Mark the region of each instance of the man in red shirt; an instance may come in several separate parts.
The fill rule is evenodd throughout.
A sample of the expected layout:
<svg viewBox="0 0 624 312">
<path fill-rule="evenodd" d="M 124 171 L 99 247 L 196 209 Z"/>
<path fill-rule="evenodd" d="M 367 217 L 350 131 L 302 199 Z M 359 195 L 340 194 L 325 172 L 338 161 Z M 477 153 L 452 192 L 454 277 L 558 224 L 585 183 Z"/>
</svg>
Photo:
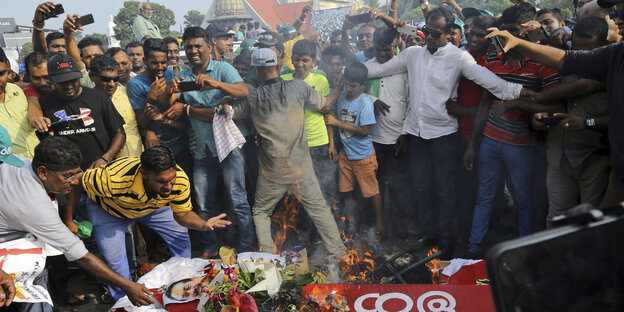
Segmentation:
<svg viewBox="0 0 624 312">
<path fill-rule="evenodd" d="M 26 57 L 25 62 L 26 70 L 31 78 L 31 84 L 23 88 L 24 93 L 27 98 L 28 104 L 28 118 L 31 126 L 41 132 L 48 132 L 48 127 L 51 124 L 49 119 L 44 117 L 38 100 L 41 96 L 49 93 L 53 91 L 54 87 L 48 75 L 47 62 L 48 62 L 46 53 L 38 52 L 33 52 Z"/>
<path fill-rule="evenodd" d="M 482 88 L 474 82 L 463 77 L 458 86 L 458 101 L 449 100 L 446 105 L 448 113 L 457 117 L 459 122 L 458 132 L 460 137 L 458 150 L 465 151 L 468 145 L 473 127 L 474 119 L 482 93 Z M 463 165 L 463 154 L 458 152 L 457 163 L 457 172 L 456 185 L 458 197 L 457 201 L 458 207 L 457 223 L 458 229 L 457 233 L 459 241 L 466 241 L 470 232 L 472 216 L 477 190 L 477 176 L 475 171 L 466 170 Z M 479 65 L 484 66 L 490 44 L 489 40 L 485 38 L 488 29 L 497 21 L 495 17 L 488 15 L 482 15 L 475 18 L 472 22 L 472 31 L 468 33 L 468 50 Z"/>
<path fill-rule="evenodd" d="M 505 165 L 513 188 L 518 211 L 518 235 L 523 236 L 532 233 L 532 219 L 535 206 L 532 191 L 533 146 L 535 138 L 530 122 L 532 113 L 541 110 L 552 111 L 552 106 L 538 104 L 522 105 L 522 110 L 514 108 L 518 101 L 499 102 L 490 93 L 486 91 L 478 107 L 467 151 L 464 157 L 466 169 L 472 170 L 476 143 L 482 132 L 484 136 L 480 146 L 478 180 L 479 189 L 473 217 L 472 226 L 467 252 L 469 257 L 479 257 L 482 250 L 481 243 L 488 229 L 488 224 L 493 202 L 502 173 L 502 166 Z M 522 84 L 526 88 L 538 91 L 559 85 L 561 78 L 556 70 L 546 67 L 514 51 L 504 54 L 491 54 L 486 57 L 484 66 L 505 80 Z M 500 27 L 517 36 L 520 32 L 520 25 L 536 19 L 536 10 L 530 3 L 517 3 L 504 11 L 500 20 Z"/>
</svg>

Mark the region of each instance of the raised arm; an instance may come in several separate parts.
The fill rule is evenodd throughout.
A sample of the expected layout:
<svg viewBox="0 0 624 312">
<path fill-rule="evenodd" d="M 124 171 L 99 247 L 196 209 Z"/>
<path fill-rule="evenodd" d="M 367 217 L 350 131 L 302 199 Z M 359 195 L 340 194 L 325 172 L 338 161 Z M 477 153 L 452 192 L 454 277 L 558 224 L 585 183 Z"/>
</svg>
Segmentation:
<svg viewBox="0 0 624 312">
<path fill-rule="evenodd" d="M 308 13 L 312 11 L 312 7 L 308 6 L 305 6 L 302 10 L 301 14 L 297 20 L 295 21 L 293 25 L 297 32 L 300 32 L 300 29 L 303 24 L 304 24 Z"/>
<path fill-rule="evenodd" d="M 75 23 L 80 16 L 76 14 L 72 15 L 68 15 L 63 25 L 63 31 L 65 39 L 67 54 L 75 60 L 78 65 L 80 70 L 84 70 L 84 65 L 81 59 L 80 52 L 74 38 L 74 34 L 76 30 L 83 30 L 83 28 Z"/>
<path fill-rule="evenodd" d="M 365 64 L 368 70 L 368 78 L 374 78 L 381 77 L 407 72 L 408 64 L 408 60 L 411 56 L 412 49 L 422 49 L 419 47 L 415 48 L 411 48 L 403 51 L 396 56 L 390 60 L 382 64 L 375 62 L 366 62 Z"/>
<path fill-rule="evenodd" d="M 490 92 L 497 97 L 504 100 L 510 100 L 519 98 L 523 89 L 522 85 L 509 82 L 502 79 L 486 68 L 477 64 L 469 53 L 466 52 L 461 54 L 460 64 L 462 73 L 464 77 L 475 82 Z"/>
<path fill-rule="evenodd" d="M 45 39 L 45 35 L 44 30 L 46 17 L 44 15 L 50 12 L 54 9 L 54 4 L 51 2 L 45 2 L 38 5 L 34 14 L 33 21 L 33 27 L 32 38 L 33 50 L 36 51 L 46 53 L 48 52 L 47 43 Z"/>
<path fill-rule="evenodd" d="M 488 39 L 494 36 L 497 36 L 505 41 L 504 51 L 506 52 L 514 48 L 516 48 L 519 52 L 535 61 L 558 71 L 562 71 L 565 55 L 565 51 L 545 45 L 534 43 L 520 39 L 512 35 L 507 31 L 501 31 L 496 28 L 489 28 L 488 31 L 492 31 L 485 37 Z"/>
</svg>

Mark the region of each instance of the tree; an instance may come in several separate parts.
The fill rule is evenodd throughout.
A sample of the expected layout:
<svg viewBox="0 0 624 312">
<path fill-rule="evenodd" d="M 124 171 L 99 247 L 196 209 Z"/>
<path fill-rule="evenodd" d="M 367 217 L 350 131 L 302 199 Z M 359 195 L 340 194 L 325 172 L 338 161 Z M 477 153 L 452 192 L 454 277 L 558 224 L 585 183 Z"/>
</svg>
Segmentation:
<svg viewBox="0 0 624 312">
<path fill-rule="evenodd" d="M 137 1 L 124 1 L 124 7 L 120 9 L 118 13 L 114 18 L 114 22 L 116 25 L 114 28 L 116 39 L 120 40 L 122 46 L 124 46 L 135 39 L 132 30 L 132 25 L 134 20 L 139 13 L 138 5 L 141 2 Z M 151 19 L 159 28 L 163 37 L 171 35 L 170 27 L 175 24 L 175 16 L 172 10 L 168 9 L 163 5 L 151 2 L 151 4 L 153 11 Z"/>
<path fill-rule="evenodd" d="M 21 60 L 24 61 L 27 56 L 34 51 L 32 42 L 27 42 L 21 47 L 19 52 L 20 54 Z"/>
<path fill-rule="evenodd" d="M 368 0 L 364 1 L 365 5 L 369 8 L 379 8 L 380 5 L 380 1 L 378 0 Z"/>
<path fill-rule="evenodd" d="M 187 13 L 184 17 L 185 21 L 184 22 L 185 27 L 194 27 L 192 26 L 200 27 L 205 17 L 206 16 L 199 11 L 197 10 L 191 10 L 187 12 Z"/>
<path fill-rule="evenodd" d="M 90 36 L 95 37 L 99 39 L 103 42 L 104 45 L 103 46 L 104 50 L 107 50 L 108 48 L 108 44 L 109 44 L 108 40 L 108 36 L 104 34 L 98 33 L 94 33 L 88 36 Z"/>
</svg>

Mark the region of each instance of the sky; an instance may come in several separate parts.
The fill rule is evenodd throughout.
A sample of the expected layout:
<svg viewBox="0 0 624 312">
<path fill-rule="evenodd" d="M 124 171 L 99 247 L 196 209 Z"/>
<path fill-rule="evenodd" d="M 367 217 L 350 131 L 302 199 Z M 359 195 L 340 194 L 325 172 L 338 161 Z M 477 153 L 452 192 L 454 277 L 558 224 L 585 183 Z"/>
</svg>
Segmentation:
<svg viewBox="0 0 624 312">
<path fill-rule="evenodd" d="M 96 33 L 107 33 L 110 16 L 116 15 L 123 6 L 124 0 L 57 0 L 53 3 L 62 3 L 66 13 L 85 15 L 91 12 L 94 17 L 95 23 L 85 27 L 85 34 Z M 0 18 L 8 18 L 13 17 L 18 25 L 31 26 L 34 12 L 38 4 L 45 2 L 41 0 L 0 0 Z M 157 0 L 151 2 L 163 5 L 174 12 L 176 23 L 171 29 L 179 31 L 184 22 L 184 15 L 190 10 L 195 9 L 206 15 L 212 0 Z M 47 20 L 45 27 L 48 29 L 62 29 L 62 24 L 65 18 L 59 18 Z"/>
</svg>

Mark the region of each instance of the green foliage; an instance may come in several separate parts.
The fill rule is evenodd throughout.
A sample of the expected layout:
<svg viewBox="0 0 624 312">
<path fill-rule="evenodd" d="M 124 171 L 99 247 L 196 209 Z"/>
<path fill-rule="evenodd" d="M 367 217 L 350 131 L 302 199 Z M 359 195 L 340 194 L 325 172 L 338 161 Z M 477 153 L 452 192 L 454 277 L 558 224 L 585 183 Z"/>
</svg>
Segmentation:
<svg viewBox="0 0 624 312">
<path fill-rule="evenodd" d="M 191 27 L 193 26 L 200 27 L 205 17 L 206 16 L 199 11 L 197 10 L 191 10 L 187 12 L 187 13 L 184 17 L 185 21 L 184 22 L 185 27 Z"/>
<path fill-rule="evenodd" d="M 120 40 L 122 46 L 125 46 L 129 42 L 133 41 L 134 37 L 132 30 L 132 25 L 134 20 L 139 13 L 138 4 L 139 6 L 139 1 L 124 1 L 124 7 L 120 9 L 116 16 L 114 18 L 114 22 L 116 25 L 114 28 L 116 39 Z M 172 31 L 168 29 L 175 24 L 175 16 L 172 10 L 169 9 L 162 5 L 152 2 L 149 4 L 151 4 L 153 11 L 151 19 L 159 28 L 163 37 L 172 36 Z"/>
<path fill-rule="evenodd" d="M 380 1 L 378 0 L 365 0 L 364 3 L 366 7 L 371 8 L 379 8 L 380 6 Z"/>
<path fill-rule="evenodd" d="M 26 42 L 20 49 L 21 59 L 24 60 L 28 55 L 34 51 L 32 42 Z"/>
</svg>

